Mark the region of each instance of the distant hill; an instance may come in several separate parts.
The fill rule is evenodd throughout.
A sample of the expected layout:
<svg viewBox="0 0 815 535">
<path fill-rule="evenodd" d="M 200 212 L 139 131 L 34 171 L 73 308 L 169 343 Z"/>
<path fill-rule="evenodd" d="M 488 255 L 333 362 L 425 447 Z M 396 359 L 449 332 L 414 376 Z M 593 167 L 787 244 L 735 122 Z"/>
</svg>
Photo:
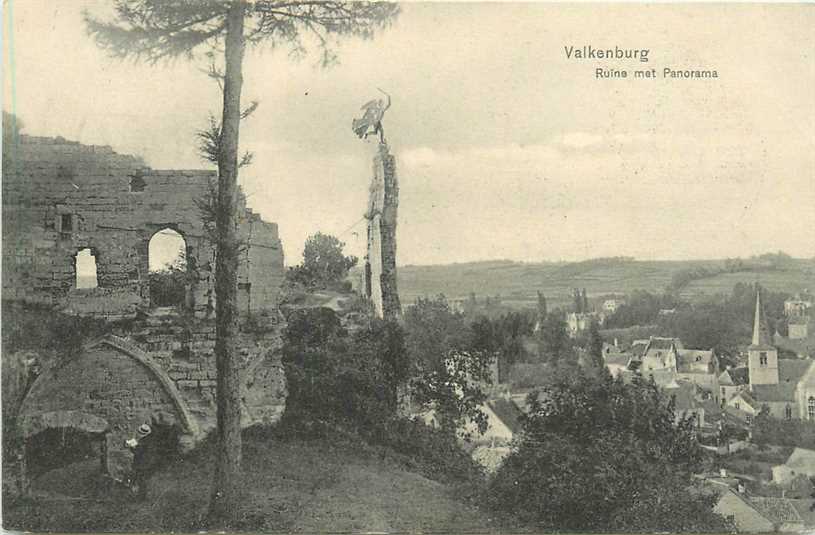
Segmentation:
<svg viewBox="0 0 815 535">
<path fill-rule="evenodd" d="M 637 289 L 660 293 L 670 284 L 675 274 L 687 269 L 704 268 L 714 272 L 723 268 L 724 262 L 719 260 L 667 261 L 641 261 L 625 258 L 605 258 L 572 263 L 526 263 L 507 261 L 490 261 L 458 264 L 423 266 L 406 265 L 398 267 L 398 286 L 402 304 L 411 304 L 417 297 L 443 294 L 449 298 L 466 298 L 472 291 L 479 297 L 501 295 L 503 303 L 518 307 L 535 307 L 537 290 L 544 292 L 550 306 L 563 306 L 571 303 L 573 288 L 586 288 L 588 295 L 594 297 L 610 294 L 625 294 Z M 815 260 L 792 259 L 781 269 L 763 269 L 715 274 L 711 277 L 692 281 L 679 292 L 683 297 L 694 300 L 704 296 L 730 292 L 737 282 L 759 282 L 772 290 L 793 293 L 807 288 L 815 290 Z"/>
</svg>

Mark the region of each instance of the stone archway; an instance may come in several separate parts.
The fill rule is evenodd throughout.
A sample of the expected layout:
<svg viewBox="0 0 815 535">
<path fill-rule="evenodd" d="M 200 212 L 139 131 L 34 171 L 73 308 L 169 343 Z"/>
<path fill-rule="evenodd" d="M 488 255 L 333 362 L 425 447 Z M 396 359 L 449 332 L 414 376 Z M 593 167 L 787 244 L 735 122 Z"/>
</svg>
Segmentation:
<svg viewBox="0 0 815 535">
<path fill-rule="evenodd" d="M 191 249 L 183 232 L 172 226 L 163 226 L 152 233 L 147 243 L 147 254 L 150 307 L 165 307 L 192 308 L 192 297 L 193 293 L 190 261 Z"/>
<path fill-rule="evenodd" d="M 185 443 L 195 442 L 199 436 L 198 427 L 185 402 L 164 370 L 142 351 L 125 340 L 114 336 L 107 336 L 86 345 L 79 357 L 51 367 L 38 377 L 21 404 L 19 419 L 24 423 L 20 432 L 27 437 L 40 430 L 67 427 L 83 431 L 96 431 L 105 427 L 105 469 L 113 478 L 120 479 L 129 469 L 132 456 L 124 445 L 125 440 L 134 436 L 137 428 L 143 423 L 158 421 L 165 425 L 176 426 Z"/>
</svg>

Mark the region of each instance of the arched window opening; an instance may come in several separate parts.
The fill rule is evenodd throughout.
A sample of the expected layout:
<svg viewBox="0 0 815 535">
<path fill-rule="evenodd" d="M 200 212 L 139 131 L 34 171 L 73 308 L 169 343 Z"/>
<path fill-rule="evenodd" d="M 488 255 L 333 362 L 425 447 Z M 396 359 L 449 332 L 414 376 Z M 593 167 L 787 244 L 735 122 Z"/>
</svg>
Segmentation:
<svg viewBox="0 0 815 535">
<path fill-rule="evenodd" d="M 137 170 L 134 174 L 130 176 L 130 180 L 129 185 L 131 193 L 140 193 L 144 191 L 146 186 L 146 182 L 143 177 L 143 174 L 141 170 Z"/>
<path fill-rule="evenodd" d="M 151 302 L 152 306 L 182 306 L 186 304 L 188 290 L 187 249 L 183 236 L 173 229 L 165 228 L 155 233 L 150 240 L 148 247 L 148 258 L 150 293 Z"/>
<path fill-rule="evenodd" d="M 87 248 L 81 250 L 76 254 L 75 261 L 75 288 L 80 289 L 89 289 L 98 287 L 96 257 L 91 249 Z"/>
</svg>

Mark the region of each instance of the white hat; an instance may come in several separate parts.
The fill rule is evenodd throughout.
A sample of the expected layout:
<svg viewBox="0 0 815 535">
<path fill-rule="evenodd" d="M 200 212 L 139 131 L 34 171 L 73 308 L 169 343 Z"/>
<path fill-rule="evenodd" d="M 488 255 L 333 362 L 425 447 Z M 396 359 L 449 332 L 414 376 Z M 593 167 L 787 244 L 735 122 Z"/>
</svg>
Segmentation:
<svg viewBox="0 0 815 535">
<path fill-rule="evenodd" d="M 145 423 L 140 426 L 137 431 L 137 435 L 138 435 L 140 439 L 145 437 L 151 433 L 151 429 L 149 425 Z"/>
</svg>

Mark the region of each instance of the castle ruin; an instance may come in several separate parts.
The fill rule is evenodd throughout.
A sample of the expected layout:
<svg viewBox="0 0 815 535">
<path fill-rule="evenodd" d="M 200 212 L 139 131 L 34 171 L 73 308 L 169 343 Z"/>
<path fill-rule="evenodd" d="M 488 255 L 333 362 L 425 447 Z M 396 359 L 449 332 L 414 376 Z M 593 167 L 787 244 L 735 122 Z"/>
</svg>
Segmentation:
<svg viewBox="0 0 815 535">
<path fill-rule="evenodd" d="M 45 306 L 60 312 L 112 320 L 132 319 L 128 330 L 88 342 L 78 358 L 58 362 L 39 373 L 21 399 L 11 399 L 5 390 L 3 402 L 18 405 L 17 432 L 24 441 L 47 429 L 72 429 L 100 436 L 106 470 L 114 477 L 121 477 L 129 466 L 129 454 L 122 444 L 143 422 L 160 421 L 176 427 L 185 445 L 193 445 L 215 426 L 214 247 L 200 206 L 208 200 L 218 173 L 209 170 L 151 170 L 134 156 L 118 154 L 109 147 L 89 146 L 66 140 L 22 135 L 4 149 L 2 186 L 3 300 Z M 244 378 L 243 425 L 274 421 L 282 414 L 287 391 L 279 351 L 284 322 L 276 304 L 284 276 L 283 253 L 276 223 L 267 222 L 247 208 L 243 197 L 239 207 L 239 231 L 242 244 L 238 285 L 240 314 L 253 320 L 254 329 L 243 328 L 238 343 Z M 149 277 L 149 242 L 158 232 L 175 231 L 185 240 L 186 276 L 184 303 L 173 310 L 156 310 L 151 304 Z M 77 288 L 77 254 L 88 251 L 95 261 L 97 288 Z M 15 355 L 4 355 L 4 361 L 15 361 Z"/>
</svg>

